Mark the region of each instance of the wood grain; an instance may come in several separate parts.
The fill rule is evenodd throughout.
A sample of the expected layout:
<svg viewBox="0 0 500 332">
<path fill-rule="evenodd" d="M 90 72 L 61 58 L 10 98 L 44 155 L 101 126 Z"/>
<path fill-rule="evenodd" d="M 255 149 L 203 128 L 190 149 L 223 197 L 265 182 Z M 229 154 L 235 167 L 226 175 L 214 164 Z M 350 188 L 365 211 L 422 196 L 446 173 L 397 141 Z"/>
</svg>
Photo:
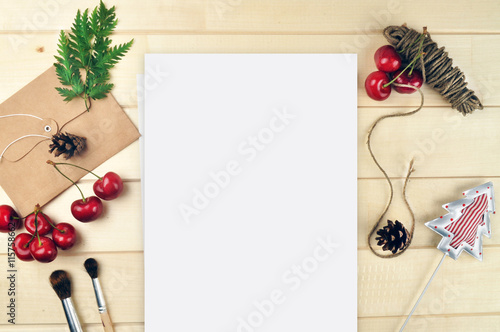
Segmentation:
<svg viewBox="0 0 500 332">
<path fill-rule="evenodd" d="M 500 119 L 499 108 L 489 107 L 465 117 L 450 108 L 440 108 L 426 107 L 419 112 L 408 117 L 399 117 L 386 119 L 379 123 L 372 133 L 371 142 L 374 155 L 390 177 L 405 177 L 410 160 L 415 158 L 415 171 L 412 177 L 472 177 L 476 176 L 493 177 L 500 175 L 496 162 L 500 155 L 494 148 L 495 144 L 500 138 L 496 125 Z M 373 162 L 367 148 L 367 132 L 377 118 L 383 115 L 410 111 L 414 108 L 403 107 L 399 109 L 383 109 L 359 108 L 358 113 L 358 178 L 382 178 L 383 175 Z"/>
<path fill-rule="evenodd" d="M 500 23 L 495 19 L 500 9 L 500 5 L 494 1 L 480 1 L 473 3 L 464 0 L 456 1 L 452 5 L 446 1 L 440 2 L 425 0 L 420 1 L 418 7 L 411 1 L 393 0 L 374 2 L 359 0 L 340 2 L 318 0 L 300 1 L 274 0 L 193 0 L 184 2 L 172 0 L 144 0 L 139 7 L 134 0 L 123 0 L 116 4 L 118 16 L 121 20 L 116 30 L 127 32 L 157 32 L 161 33 L 204 32 L 232 33 L 239 32 L 270 33 L 325 33 L 329 34 L 342 33 L 357 34 L 369 32 L 379 32 L 382 26 L 407 22 L 410 26 L 414 25 L 421 26 L 422 22 L 436 32 L 457 33 L 495 33 L 500 31 Z M 25 3 L 7 3 L 2 6 L 4 19 L 3 30 L 30 32 L 37 31 L 59 30 L 69 27 L 78 9 L 92 8 L 97 4 L 93 1 L 84 1 L 54 0 L 37 4 Z M 463 15 L 468 11 L 474 11 L 474 15 Z M 459 19 L 461 24 L 455 24 Z"/>
<path fill-rule="evenodd" d="M 461 191 L 490 180 L 500 187 L 499 153 L 495 150 L 499 142 L 500 68 L 497 64 L 500 47 L 500 2 L 492 0 L 474 1 L 437 1 L 423 0 L 417 3 L 403 0 L 372 1 L 280 0 L 147 0 L 141 1 L 124 0 L 115 2 L 120 23 L 112 39 L 119 44 L 134 38 L 133 50 L 112 70 L 113 94 L 134 123 L 138 126 L 138 99 L 144 92 L 136 90 L 136 75 L 145 71 L 143 57 L 144 53 L 303 53 L 357 53 L 358 57 L 358 307 L 358 331 L 397 331 L 442 255 L 435 247 L 440 239 L 422 224 L 444 212 L 440 205 L 457 199 Z M 144 332 L 144 260 L 141 216 L 141 176 L 139 160 L 139 143 L 136 142 L 94 170 L 99 174 L 112 170 L 122 175 L 127 187 L 122 198 L 107 205 L 104 219 L 90 224 L 73 223 L 82 236 L 73 251 L 62 252 L 55 262 L 48 264 L 18 262 L 18 315 L 15 327 L 0 319 L 0 331 L 68 331 L 60 302 L 48 283 L 48 274 L 61 267 L 71 273 L 76 307 L 85 331 L 102 331 L 90 280 L 82 266 L 84 259 L 91 256 L 99 260 L 102 271 L 100 278 L 116 332 Z M 368 230 L 385 206 L 388 192 L 387 184 L 369 156 L 366 147 L 366 131 L 377 117 L 390 113 L 410 110 L 420 103 L 417 95 L 393 95 L 383 103 L 370 100 L 363 91 L 364 78 L 374 69 L 373 52 L 386 42 L 380 32 L 386 26 L 405 23 L 416 29 L 427 26 L 434 40 L 448 51 L 449 55 L 465 74 L 469 85 L 481 99 L 485 109 L 466 117 L 453 110 L 437 93 L 424 86 L 425 102 L 423 110 L 410 118 L 383 121 L 373 135 L 374 152 L 394 180 L 396 197 L 386 217 L 408 222 L 409 215 L 401 201 L 402 179 L 412 156 L 417 162 L 408 189 L 408 198 L 416 214 L 415 236 L 411 248 L 397 259 L 382 260 L 371 254 L 365 243 Z M 500 331 L 499 287 L 496 282 L 500 252 L 499 229 L 493 216 L 492 223 L 493 237 L 484 241 L 485 260 L 480 262 L 465 254 L 457 261 L 447 259 L 408 326 L 408 331 Z M 77 10 L 96 6 L 96 1 L 47 0 L 36 2 L 11 1 L 3 3 L 0 15 L 0 102 L 6 99 L 54 63 L 59 29 L 69 29 Z M 44 208 L 56 221 L 72 221 L 67 205 L 80 194 L 71 187 Z M 89 175 L 80 181 L 84 192 L 90 192 L 94 178 Z M 1 246 L 0 265 L 7 269 L 6 247 Z M 0 203 L 12 203 L 0 189 Z M 0 304 L 8 301 L 7 292 L 1 291 Z"/>
<path fill-rule="evenodd" d="M 403 316 L 408 314 L 443 256 L 442 252 L 433 248 L 423 248 L 416 250 L 410 250 L 401 256 L 393 259 L 374 259 L 374 255 L 367 250 L 359 250 L 358 255 L 358 317 Z M 443 315 L 447 314 L 462 315 L 500 312 L 500 304 L 498 297 L 500 286 L 491 281 L 491 271 L 496 271 L 500 260 L 500 248 L 494 247 L 484 249 L 485 258 L 483 262 L 478 261 L 470 255 L 461 255 L 457 261 L 447 257 L 415 312 L 416 315 Z"/>
<path fill-rule="evenodd" d="M 395 107 L 420 105 L 418 95 L 400 95 L 395 93 L 382 104 L 367 97 L 364 91 L 364 79 L 371 72 L 377 70 L 373 61 L 373 54 L 378 47 L 386 42 L 382 35 L 373 33 L 365 35 L 237 35 L 216 34 L 204 35 L 137 34 L 117 35 L 112 39 L 117 43 L 122 43 L 134 38 L 134 44 L 130 52 L 116 67 L 112 72 L 112 78 L 116 84 L 112 93 L 121 105 L 133 108 L 137 107 L 136 76 L 129 73 L 144 73 L 143 53 L 259 53 L 263 52 L 278 53 L 358 53 L 358 106 L 363 107 Z M 484 49 L 485 45 L 500 45 L 500 35 L 438 35 L 432 36 L 439 46 L 444 46 L 453 60 L 453 64 L 460 67 L 465 74 L 470 88 L 474 90 L 486 106 L 500 106 L 500 84 L 498 78 L 498 67 L 493 65 L 495 52 Z M 0 35 L 0 71 L 8 73 L 13 62 L 19 67 L 13 80 L 12 73 L 1 77 L 0 82 L 4 88 L 0 92 L 0 100 L 4 100 L 28 83 L 52 64 L 56 53 L 57 33 L 38 33 L 36 38 L 30 39 L 23 43 L 14 42 L 22 35 L 12 34 Z M 438 93 L 424 86 L 425 106 L 433 106 L 450 108 L 448 104 Z M 42 54 L 36 50 L 41 47 L 45 48 Z M 163 72 L 158 68 L 160 78 Z"/>
<path fill-rule="evenodd" d="M 69 331 L 67 324 L 38 324 L 36 325 L 24 325 L 17 327 L 12 327 L 12 331 L 35 332 L 43 331 L 58 332 L 65 332 Z M 145 331 L 144 324 L 142 323 L 124 323 L 120 324 L 114 324 L 114 332 L 141 332 Z M 103 332 L 102 324 L 98 324 L 82 324 L 82 327 L 85 332 Z M 0 325 L 0 331 L 2 328 Z"/>
<path fill-rule="evenodd" d="M 447 331 L 451 328 L 456 331 L 463 332 L 475 331 L 488 332 L 498 332 L 500 323 L 500 313 L 491 313 L 493 314 L 467 315 L 414 315 L 405 329 L 409 331 L 419 331 L 438 332 Z M 375 318 L 359 318 L 358 331 L 398 331 L 407 317 L 379 317 Z"/>
<path fill-rule="evenodd" d="M 69 273 L 72 287 L 71 297 L 81 324 L 101 324 L 101 319 L 98 311 L 91 279 L 83 267 L 83 262 L 91 256 L 99 262 L 99 278 L 105 297 L 107 306 L 115 321 L 122 323 L 144 323 L 143 307 L 144 297 L 143 252 L 139 251 L 134 252 L 118 251 L 107 253 L 95 251 L 88 253 L 76 251 L 70 255 L 61 255 L 53 262 L 49 264 L 34 262 L 18 262 L 17 282 L 16 286 L 18 291 L 16 296 L 17 308 L 16 326 L 8 328 L 23 331 L 23 325 L 62 324 L 66 322 L 61 302 L 51 287 L 48 279 L 52 271 L 62 269 Z M 8 302 L 7 292 L 1 292 L 0 297 L 2 303 Z M 0 330 L 9 323 L 4 320 L 0 320 Z M 5 254 L 1 254 L 0 259 L 3 263 L 7 261 Z"/>
</svg>

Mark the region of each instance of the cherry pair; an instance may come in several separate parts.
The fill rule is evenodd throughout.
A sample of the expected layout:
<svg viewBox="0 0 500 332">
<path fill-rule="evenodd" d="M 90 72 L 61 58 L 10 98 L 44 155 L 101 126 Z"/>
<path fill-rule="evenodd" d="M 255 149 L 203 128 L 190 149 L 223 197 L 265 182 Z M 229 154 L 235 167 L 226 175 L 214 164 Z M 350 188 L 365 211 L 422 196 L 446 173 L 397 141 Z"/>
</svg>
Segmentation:
<svg viewBox="0 0 500 332">
<path fill-rule="evenodd" d="M 80 192 L 82 199 L 75 200 L 71 205 L 71 213 L 76 219 L 82 222 L 88 222 L 93 221 L 99 218 L 103 211 L 103 205 L 101 199 L 106 200 L 112 200 L 120 196 L 123 190 L 123 182 L 119 175 L 113 172 L 108 172 L 102 177 L 101 177 L 90 171 L 80 166 L 69 163 L 56 163 L 49 160 L 47 163 L 51 165 L 62 175 L 74 184 Z M 79 168 L 90 173 L 98 178 L 93 186 L 93 190 L 96 196 L 85 197 L 83 193 L 77 184 L 63 173 L 58 167 L 58 165 L 67 165 Z"/>
<path fill-rule="evenodd" d="M 76 232 L 74 227 L 68 223 L 63 223 L 55 224 L 50 217 L 42 212 L 39 205 L 35 205 L 35 211 L 25 218 L 25 227 L 28 233 L 21 233 L 16 236 L 12 245 L 14 251 L 17 257 L 23 261 L 29 261 L 36 260 L 45 263 L 51 262 L 56 259 L 58 252 L 58 248 L 65 250 L 70 249 L 76 243 Z M 52 238 L 47 236 L 52 232 Z"/>
<path fill-rule="evenodd" d="M 378 70 L 373 72 L 368 75 L 365 81 L 365 89 L 369 97 L 375 100 L 380 101 L 387 99 L 390 95 L 393 87 L 398 93 L 407 94 L 417 91 L 410 87 L 397 86 L 398 84 L 409 85 L 419 88 L 423 85 L 423 77 L 420 71 L 413 68 L 416 61 L 423 53 L 418 54 L 404 69 L 401 69 L 402 64 L 402 60 L 400 56 L 393 46 L 389 45 L 384 45 L 375 52 L 374 58 L 376 66 Z M 391 75 L 391 80 L 389 75 Z"/>
</svg>

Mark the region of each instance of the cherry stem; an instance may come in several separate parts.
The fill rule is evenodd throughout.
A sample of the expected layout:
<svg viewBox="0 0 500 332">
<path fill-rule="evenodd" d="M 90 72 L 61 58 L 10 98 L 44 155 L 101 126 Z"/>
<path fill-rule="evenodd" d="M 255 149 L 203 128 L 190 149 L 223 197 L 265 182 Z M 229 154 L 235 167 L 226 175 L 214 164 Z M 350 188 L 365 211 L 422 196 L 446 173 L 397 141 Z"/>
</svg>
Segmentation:
<svg viewBox="0 0 500 332">
<path fill-rule="evenodd" d="M 37 220 L 39 211 L 38 209 L 36 210 L 35 211 L 35 221 L 34 219 L 35 227 L 35 233 L 37 237 L 39 244 L 40 247 L 42 245 L 38 230 L 38 218 Z"/>
<path fill-rule="evenodd" d="M 398 53 L 402 53 L 403 52 L 417 42 L 421 42 L 420 43 L 418 51 L 418 54 L 407 67 L 390 82 L 382 86 L 386 87 L 391 84 L 410 66 L 411 66 L 409 73 L 410 76 L 412 73 L 417 59 L 425 53 L 422 52 L 422 48 L 425 37 L 427 34 L 427 27 L 423 27 L 423 33 L 414 41 L 404 49 L 398 51 Z"/>
<path fill-rule="evenodd" d="M 83 202 L 85 203 L 86 201 L 85 197 L 83 193 L 77 184 L 67 176 L 61 171 L 59 169 L 56 164 L 56 163 L 53 162 L 49 160 L 48 159 L 47 164 L 48 164 L 52 165 L 59 173 L 67 179 L 74 185 L 76 186 L 76 187 L 79 191 L 82 197 Z"/>
<path fill-rule="evenodd" d="M 35 234 L 33 234 L 31 238 L 26 245 L 25 248 L 28 248 L 30 243 L 32 242 L 35 237 Z"/>
<path fill-rule="evenodd" d="M 389 82 L 383 85 L 384 88 L 395 82 L 407 69 L 415 63 L 417 59 L 421 57 L 423 54 L 421 51 L 403 70 L 395 77 Z"/>
<path fill-rule="evenodd" d="M 42 246 L 41 240 L 39 234 L 37 230 L 36 233 L 35 233 L 37 237 L 39 245 L 40 246 Z"/>
<path fill-rule="evenodd" d="M 35 217 L 34 221 L 35 225 L 35 231 L 37 234 L 38 230 L 38 216 L 39 210 L 35 210 Z"/>
<path fill-rule="evenodd" d="M 99 176 L 93 172 L 87 169 L 77 165 L 70 163 L 59 162 L 57 163 L 53 163 L 53 165 L 67 165 L 75 167 L 83 170 L 93 175 L 99 179 L 102 180 L 102 177 Z"/>
<path fill-rule="evenodd" d="M 414 62 L 410 69 L 409 73 L 408 74 L 408 75 L 412 75 L 412 74 L 414 67 L 414 66 L 416 62 Z"/>
<path fill-rule="evenodd" d="M 417 42 L 419 42 L 422 38 L 424 35 L 424 34 L 423 32 L 420 36 L 409 45 L 405 48 L 398 51 L 396 52 L 400 53 L 404 52 L 406 50 L 410 47 Z"/>
<path fill-rule="evenodd" d="M 57 229 L 55 225 L 46 218 L 46 220 L 52 228 Z"/>
<path fill-rule="evenodd" d="M 421 54 L 422 50 L 423 43 L 424 39 L 422 38 L 419 45 L 418 54 Z M 415 66 L 416 62 L 413 62 L 413 66 L 412 64 L 411 68 L 409 72 L 409 75 L 412 75 L 413 70 Z M 425 30 L 424 33 L 420 36 L 423 37 L 425 34 Z"/>
</svg>

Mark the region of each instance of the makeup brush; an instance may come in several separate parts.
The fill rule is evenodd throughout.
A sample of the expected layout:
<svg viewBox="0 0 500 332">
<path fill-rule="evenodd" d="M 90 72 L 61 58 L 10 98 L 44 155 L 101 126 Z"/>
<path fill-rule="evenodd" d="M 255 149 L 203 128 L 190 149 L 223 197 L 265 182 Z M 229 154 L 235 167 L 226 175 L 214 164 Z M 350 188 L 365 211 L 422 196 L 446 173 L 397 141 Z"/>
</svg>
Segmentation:
<svg viewBox="0 0 500 332">
<path fill-rule="evenodd" d="M 71 299 L 71 283 L 67 272 L 62 270 L 56 270 L 50 275 L 49 280 L 55 292 L 62 302 L 63 307 L 69 327 L 71 332 L 83 332 L 81 326 Z"/>
<path fill-rule="evenodd" d="M 101 317 L 101 319 L 105 332 L 112 332 L 114 331 L 110 317 L 106 307 L 104 296 L 102 291 L 98 277 L 98 265 L 97 261 L 93 258 L 89 258 L 84 262 L 84 266 L 92 280 L 93 285 L 97 303 L 99 312 Z"/>
</svg>

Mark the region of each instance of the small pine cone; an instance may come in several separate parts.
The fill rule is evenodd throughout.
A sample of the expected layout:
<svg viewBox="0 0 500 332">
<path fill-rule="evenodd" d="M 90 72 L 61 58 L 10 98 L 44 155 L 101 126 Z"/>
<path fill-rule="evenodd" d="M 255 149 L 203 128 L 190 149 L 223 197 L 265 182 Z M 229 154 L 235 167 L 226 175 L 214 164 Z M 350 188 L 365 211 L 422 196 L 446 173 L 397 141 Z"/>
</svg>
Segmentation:
<svg viewBox="0 0 500 332">
<path fill-rule="evenodd" d="M 79 154 L 85 149 L 86 145 L 86 138 L 71 134 L 67 133 L 58 133 L 52 136 L 52 142 L 49 146 L 49 151 L 50 153 L 54 152 L 55 158 L 62 154 L 66 158 L 64 159 L 69 159 L 75 155 Z"/>
<path fill-rule="evenodd" d="M 380 236 L 374 239 L 378 240 L 377 245 L 381 246 L 384 251 L 390 250 L 394 254 L 396 254 L 398 250 L 402 250 L 409 244 L 410 236 L 407 230 L 402 223 L 396 220 L 395 223 L 388 219 L 387 225 L 377 231 L 376 234 Z"/>
</svg>

